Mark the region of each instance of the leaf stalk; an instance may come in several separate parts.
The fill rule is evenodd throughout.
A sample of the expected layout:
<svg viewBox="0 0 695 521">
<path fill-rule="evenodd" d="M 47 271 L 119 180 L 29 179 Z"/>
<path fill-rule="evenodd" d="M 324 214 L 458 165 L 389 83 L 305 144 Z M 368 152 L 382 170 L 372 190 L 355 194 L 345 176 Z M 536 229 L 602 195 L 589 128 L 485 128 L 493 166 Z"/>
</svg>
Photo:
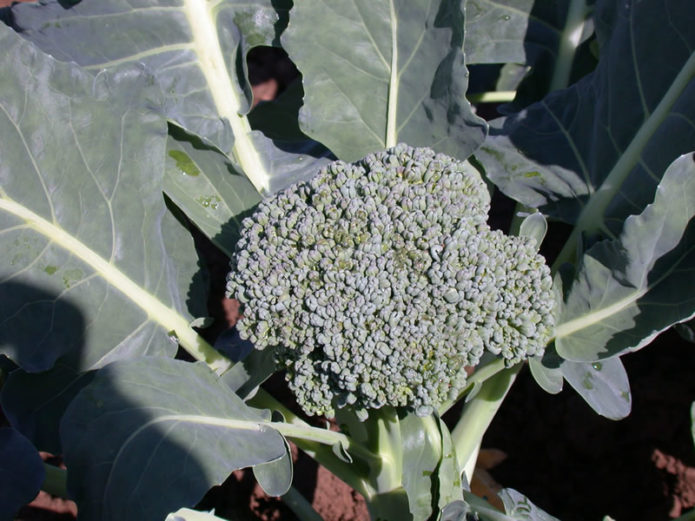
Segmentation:
<svg viewBox="0 0 695 521">
<path fill-rule="evenodd" d="M 469 94 L 467 96 L 469 102 L 474 104 L 479 103 L 504 103 L 513 101 L 516 96 L 516 91 L 488 91 L 490 92 L 485 92 Z"/>
<path fill-rule="evenodd" d="M 269 188 L 269 177 L 263 162 L 251 139 L 251 128 L 247 118 L 241 112 L 241 93 L 233 85 L 219 41 L 212 11 L 213 7 L 207 5 L 206 0 L 184 0 L 184 9 L 190 22 L 193 38 L 193 44 L 219 115 L 229 121 L 234 136 L 233 155 L 241 168 L 260 193 L 266 192 Z"/>
<path fill-rule="evenodd" d="M 443 415 L 452 407 L 466 395 L 501 371 L 505 369 L 504 360 L 496 358 L 484 365 L 476 368 L 474 373 L 468 378 L 467 385 L 463 390 L 454 400 L 450 400 L 446 402 L 439 408 L 438 413 L 440 417 Z"/>
<path fill-rule="evenodd" d="M 466 406 L 451 435 L 455 447 L 460 470 L 474 466 L 480 442 L 503 401 L 523 364 L 518 364 L 512 367 L 503 370 L 496 374 L 485 382 L 478 393 Z M 467 474 L 469 482 L 472 476 Z"/>
<path fill-rule="evenodd" d="M 581 42 L 580 41 L 586 19 L 587 7 L 585 0 L 572 0 L 569 6 L 565 25 L 560 38 L 558 54 L 550 84 L 549 90 L 550 92 L 566 88 L 569 84 L 571 71 L 577 49 Z"/>
<path fill-rule="evenodd" d="M 295 445 L 366 498 L 370 497 L 376 492 L 367 478 L 368 471 L 366 466 L 379 461 L 379 457 L 343 433 L 333 433 L 336 437 L 332 438 L 323 434 L 320 441 L 311 436 L 312 431 L 298 430 L 294 434 L 304 434 L 295 438 L 288 429 L 287 435 Z M 283 414 L 286 424 L 275 423 L 271 426 L 291 425 L 296 428 L 311 427 L 294 413 L 261 388 L 247 403 L 254 407 L 273 410 Z M 348 454 L 357 458 L 359 464 L 345 462 L 334 453 L 332 446 L 340 442 L 347 450 Z"/>
<path fill-rule="evenodd" d="M 281 497 L 283 501 L 301 521 L 323 521 L 323 519 L 318 512 L 314 509 L 309 501 L 298 491 L 294 487 L 290 487 L 286 494 Z"/>
</svg>

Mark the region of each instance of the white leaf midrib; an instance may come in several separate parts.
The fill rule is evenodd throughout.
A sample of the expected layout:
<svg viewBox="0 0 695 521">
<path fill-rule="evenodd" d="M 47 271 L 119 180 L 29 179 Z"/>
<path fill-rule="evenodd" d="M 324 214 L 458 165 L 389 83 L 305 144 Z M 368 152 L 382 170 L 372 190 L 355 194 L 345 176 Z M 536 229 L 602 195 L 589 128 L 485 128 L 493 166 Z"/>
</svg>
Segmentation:
<svg viewBox="0 0 695 521">
<path fill-rule="evenodd" d="M 388 97 L 387 120 L 385 143 L 386 148 L 390 148 L 396 145 L 398 140 L 397 123 L 398 97 L 399 82 L 398 63 L 398 23 L 393 0 L 389 0 L 391 35 L 391 44 L 392 48 L 390 68 L 389 91 Z"/>
<path fill-rule="evenodd" d="M 218 37 L 213 14 L 205 0 L 184 0 L 183 9 L 191 28 L 193 40 L 193 49 L 199 59 L 199 65 L 208 85 L 218 114 L 229 121 L 234 137 L 233 153 L 241 168 L 261 194 L 269 189 L 271 177 L 251 139 L 251 128 L 247 118 L 241 114 L 241 100 L 233 85 L 231 76 L 227 67 Z"/>
<path fill-rule="evenodd" d="M 0 194 L 0 210 L 21 219 L 32 229 L 92 268 L 96 274 L 127 297 L 133 304 L 143 310 L 149 318 L 167 331 L 172 331 L 183 347 L 198 359 L 206 360 L 214 370 L 223 371 L 228 367 L 229 361 L 211 348 L 190 326 L 187 319 L 173 309 L 161 302 L 158 298 L 136 283 L 116 266 L 105 259 L 85 244 L 55 223 L 50 222 L 26 207 L 3 194 Z"/>
</svg>

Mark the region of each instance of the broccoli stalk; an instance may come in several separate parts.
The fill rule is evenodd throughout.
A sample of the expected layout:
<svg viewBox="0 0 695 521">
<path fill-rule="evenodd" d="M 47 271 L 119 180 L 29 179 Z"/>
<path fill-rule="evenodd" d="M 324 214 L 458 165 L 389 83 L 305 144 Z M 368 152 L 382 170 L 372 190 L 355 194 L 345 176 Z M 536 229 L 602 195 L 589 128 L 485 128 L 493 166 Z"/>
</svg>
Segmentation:
<svg viewBox="0 0 695 521">
<path fill-rule="evenodd" d="M 466 393 L 480 387 L 483 399 L 510 373 L 501 369 L 542 354 L 554 328 L 552 281 L 548 267 L 536 251 L 536 241 L 491 230 L 486 222 L 491 200 L 486 185 L 473 165 L 426 149 L 400 145 L 353 163 L 332 162 L 309 181 L 297 184 L 261 203 L 250 218 L 245 218 L 227 281 L 227 294 L 242 301 L 244 316 L 238 325 L 241 336 L 252 341 L 257 349 L 272 348 L 278 368 L 282 369 L 304 413 L 336 416 L 349 432 L 352 445 L 377 458 L 361 458 L 368 470 L 363 488 L 374 516 L 409 507 L 418 510 L 416 498 L 407 498 L 404 465 L 414 465 L 404 453 L 403 425 L 429 421 Z M 417 447 L 434 480 L 452 475 L 445 461 L 451 441 L 445 428 L 427 429 L 424 422 L 418 426 L 435 433 Z M 482 435 L 473 417 L 489 417 L 473 404 L 453 434 L 464 466 L 477 449 L 468 441 Z M 466 369 L 492 358 L 469 381 Z M 457 482 L 460 467 L 450 480 Z"/>
</svg>

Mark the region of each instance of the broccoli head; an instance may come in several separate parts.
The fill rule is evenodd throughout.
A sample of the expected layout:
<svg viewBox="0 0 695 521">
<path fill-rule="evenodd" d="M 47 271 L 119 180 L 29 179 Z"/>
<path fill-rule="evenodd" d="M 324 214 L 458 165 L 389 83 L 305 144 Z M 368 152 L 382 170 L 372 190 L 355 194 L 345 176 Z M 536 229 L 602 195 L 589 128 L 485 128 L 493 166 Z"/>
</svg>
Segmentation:
<svg viewBox="0 0 695 521">
<path fill-rule="evenodd" d="M 472 165 L 426 149 L 399 145 L 351 164 L 339 161 L 327 165 L 310 181 L 299 183 L 261 203 L 251 218 L 245 219 L 227 280 L 227 294 L 242 301 L 244 308 L 238 331 L 258 348 L 275 347 L 278 364 L 287 370 L 287 380 L 306 413 L 333 415 L 335 407 L 352 406 L 359 414 L 385 405 L 413 408 L 418 415 L 425 415 L 466 387 L 466 366 L 475 366 L 485 351 L 498 355 L 511 365 L 527 357 L 541 354 L 554 326 L 552 284 L 549 271 L 531 239 L 507 236 L 486 225 L 490 199 L 486 185 Z"/>
</svg>

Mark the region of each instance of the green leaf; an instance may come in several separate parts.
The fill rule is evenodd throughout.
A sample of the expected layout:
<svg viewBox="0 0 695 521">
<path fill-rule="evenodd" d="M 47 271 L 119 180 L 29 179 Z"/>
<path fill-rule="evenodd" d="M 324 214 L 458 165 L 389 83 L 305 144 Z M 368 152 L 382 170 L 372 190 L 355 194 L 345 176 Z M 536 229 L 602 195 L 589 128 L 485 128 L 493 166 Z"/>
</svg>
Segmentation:
<svg viewBox="0 0 695 521">
<path fill-rule="evenodd" d="M 183 508 L 171 513 L 166 517 L 165 521 L 227 521 L 223 518 L 217 517 L 212 513 L 202 512 L 186 508 Z"/>
<path fill-rule="evenodd" d="M 38 493 L 43 482 L 45 473 L 42 460 L 31 442 L 14 429 L 8 428 L 0 428 L 0 521 L 12 521 L 16 512 L 20 507 L 34 499 Z"/>
<path fill-rule="evenodd" d="M 46 370 L 62 355 L 74 368 L 89 369 L 133 353 L 174 355 L 177 345 L 167 339 L 174 334 L 188 350 L 216 357 L 188 325 L 193 317 L 186 308 L 197 303 L 186 299 L 198 293 L 198 260 L 191 236 L 168 210 L 162 195 L 166 125 L 164 120 L 148 108 L 158 103 L 159 90 L 141 67 L 128 66 L 92 77 L 72 64 L 62 64 L 45 55 L 4 26 L 0 26 L 0 44 L 5 52 L 0 59 L 4 73 L 0 93 L 0 158 L 0 243 L 4 253 L 0 262 L 0 350 L 28 371 Z"/>
<path fill-rule="evenodd" d="M 260 197 L 254 187 L 246 177 L 239 174 L 227 157 L 216 148 L 206 143 L 199 138 L 170 123 L 167 145 L 166 173 L 164 180 L 164 190 L 171 199 L 202 232 L 222 251 L 228 256 L 232 255 L 238 236 L 241 219 L 260 201 Z"/>
<path fill-rule="evenodd" d="M 300 127 L 309 136 L 319 140 L 342 160 L 355 161 L 369 153 L 405 142 L 414 146 L 430 146 L 436 150 L 464 159 L 482 142 L 487 125 L 474 115 L 464 96 L 468 84 L 463 53 L 463 14 L 460 0 L 359 0 L 352 2 L 337 0 L 304 0 L 296 3 L 291 12 L 291 23 L 282 37 L 283 46 L 303 74 L 305 97 L 300 113 Z"/>
<path fill-rule="evenodd" d="M 492 180 L 509 196 L 529 206 L 542 208 L 543 212 L 578 225 L 572 237 L 573 241 L 584 232 L 608 231 L 618 233 L 625 217 L 640 211 L 652 200 L 661 175 L 673 160 L 695 148 L 695 33 L 690 29 L 695 22 L 695 13 L 689 0 L 662 1 L 624 2 L 608 0 L 597 4 L 595 16 L 597 36 L 602 45 L 599 64 L 593 73 L 565 90 L 554 93 L 515 116 L 498 120 L 491 124 L 490 137 L 476 154 Z"/>
<path fill-rule="evenodd" d="M 166 95 L 167 102 L 163 109 L 167 117 L 186 129 L 204 138 L 230 157 L 251 180 L 259 192 L 270 191 L 273 177 L 285 171 L 268 160 L 267 149 L 275 146 L 259 132 L 253 132 L 245 115 L 251 107 L 251 87 L 246 77 L 246 54 L 254 46 L 272 44 L 284 23 L 277 11 L 286 16 L 286 5 L 276 11 L 273 0 L 244 1 L 240 0 L 222 0 L 214 2 L 203 0 L 173 0 L 163 3 L 158 0 L 142 0 L 135 5 L 124 0 L 100 1 L 85 1 L 65 9 L 58 0 L 51 0 L 38 5 L 18 5 L 13 8 L 14 24 L 23 35 L 60 60 L 73 61 L 95 72 L 125 63 L 143 63 L 153 72 Z M 307 168 L 301 175 L 310 176 L 313 166 L 307 157 L 301 156 Z"/>
<path fill-rule="evenodd" d="M 511 516 L 514 520 L 521 521 L 559 521 L 558 519 L 548 514 L 539 508 L 523 495 L 511 488 L 507 488 L 497 493 L 504 504 L 507 515 Z"/>
<path fill-rule="evenodd" d="M 275 26 L 278 16 L 270 1 L 246 2 L 231 0 L 208 2 L 204 0 L 145 0 L 135 3 L 119 0 L 95 2 L 84 1 L 65 8 L 61 1 L 51 0 L 40 4 L 15 6 L 13 10 L 14 23 L 24 36 L 60 60 L 73 61 L 94 72 L 124 63 L 141 62 L 153 69 L 173 104 L 169 108 L 169 116 L 186 128 L 210 140 L 224 151 L 230 151 L 235 136 L 231 132 L 241 120 L 238 115 L 249 111 L 252 99 L 251 87 L 245 76 L 245 53 L 256 45 L 269 45 L 276 36 Z M 226 124 L 220 117 L 228 118 Z"/>
<path fill-rule="evenodd" d="M 563 385 L 563 376 L 561 370 L 556 367 L 549 367 L 543 363 L 543 361 L 535 357 L 529 359 L 529 368 L 532 375 L 537 384 L 544 390 L 550 394 L 556 394 L 562 391 Z"/>
<path fill-rule="evenodd" d="M 471 64 L 488 63 L 511 63 L 524 64 L 533 63 L 540 53 L 556 50 L 562 31 L 562 24 L 566 15 L 568 0 L 553 2 L 536 2 L 532 0 L 507 0 L 503 2 L 496 2 L 492 0 L 466 0 L 466 35 L 464 47 L 467 63 Z"/>
<path fill-rule="evenodd" d="M 524 237 L 528 237 L 534 239 L 537 251 L 546 235 L 548 229 L 548 225 L 546 220 L 542 213 L 536 212 L 527 216 L 521 223 L 519 231 L 519 236 Z"/>
<path fill-rule="evenodd" d="M 210 487 L 221 482 L 235 469 L 270 462 L 285 457 L 286 449 L 283 437 L 267 425 L 267 419 L 249 408 L 202 363 L 193 364 L 161 357 L 145 357 L 112 363 L 98 372 L 91 384 L 81 391 L 69 407 L 61 424 L 66 464 L 70 469 L 68 487 L 79 508 L 81 518 L 86 520 L 159 519 L 179 507 L 195 505 Z"/>
<path fill-rule="evenodd" d="M 628 377 L 620 358 L 616 357 L 601 361 L 591 363 L 563 361 L 560 367 L 561 372 L 568 382 L 597 413 L 610 419 L 617 420 L 627 417 L 630 413 L 632 401 Z"/>
<path fill-rule="evenodd" d="M 13 427 L 23 434 L 40 450 L 56 454 L 63 453 L 59 433 L 59 422 L 70 402 L 81 389 L 91 381 L 95 372 L 80 372 L 59 362 L 51 370 L 40 373 L 28 373 L 20 369 L 13 371 L 2 389 L 1 402 L 3 412 Z"/>
<path fill-rule="evenodd" d="M 272 141 L 257 131 L 252 133 L 251 139 L 254 146 L 264 160 L 264 164 L 267 174 L 265 187 L 260 191 L 264 195 L 271 195 L 295 183 L 311 179 L 321 168 L 335 159 L 323 145 L 315 141 L 293 142 L 280 142 Z"/>
<path fill-rule="evenodd" d="M 419 417 L 411 413 L 400 420 L 403 458 L 403 488 L 407 491 L 410 508 L 414 520 L 425 520 L 431 518 L 433 505 L 441 508 L 458 499 L 462 499 L 461 490 L 461 483 L 449 431 L 440 419 L 433 416 L 427 417 Z"/>
<path fill-rule="evenodd" d="M 285 454 L 280 458 L 273 461 L 258 464 L 253 467 L 254 476 L 260 485 L 266 493 L 271 496 L 282 496 L 289 490 L 292 483 L 293 475 L 293 463 L 289 444 L 285 441 L 286 449 Z"/>
<path fill-rule="evenodd" d="M 441 521 L 466 521 L 471 513 L 471 510 L 468 504 L 462 500 L 457 500 L 445 506 L 441 512 Z"/>
<path fill-rule="evenodd" d="M 600 241 L 585 253 L 577 278 L 559 308 L 555 342 L 557 351 L 562 357 L 570 360 L 591 362 L 639 349 L 647 344 L 658 334 L 672 325 L 695 317 L 695 296 L 692 291 L 695 281 L 695 220 L 695 153 L 681 156 L 668 168 L 658 188 L 654 202 L 639 215 L 630 216 L 625 222 L 622 234 L 617 239 Z"/>
<path fill-rule="evenodd" d="M 465 501 L 456 501 L 446 506 L 442 511 L 441 521 L 467 521 L 473 519 L 483 521 L 559 521 L 554 517 L 543 511 L 518 492 L 512 489 L 504 489 L 497 494 L 502 500 L 507 512 L 503 513 L 482 499 L 468 492 L 464 492 Z"/>
<path fill-rule="evenodd" d="M 466 0 L 466 35 L 464 47 L 468 64 L 505 64 L 500 70 L 496 90 L 518 91 L 512 105 L 506 105 L 499 109 L 502 114 L 516 111 L 544 97 L 548 92 L 565 88 L 572 82 L 595 69 L 596 61 L 589 48 L 593 31 L 592 9 L 586 4 L 592 4 L 594 0 L 560 0 L 552 2 L 535 2 L 531 0 L 507 0 L 503 2 L 488 0 Z"/>
<path fill-rule="evenodd" d="M 675 325 L 675 328 L 681 337 L 691 343 L 695 343 L 695 321 L 690 321 Z"/>
<path fill-rule="evenodd" d="M 229 370 L 225 372 L 222 378 L 226 385 L 243 399 L 247 399 L 254 394 L 259 386 L 274 373 L 278 370 L 274 355 L 273 349 L 267 348 L 262 350 L 254 349 L 245 357 L 236 363 Z"/>
</svg>

